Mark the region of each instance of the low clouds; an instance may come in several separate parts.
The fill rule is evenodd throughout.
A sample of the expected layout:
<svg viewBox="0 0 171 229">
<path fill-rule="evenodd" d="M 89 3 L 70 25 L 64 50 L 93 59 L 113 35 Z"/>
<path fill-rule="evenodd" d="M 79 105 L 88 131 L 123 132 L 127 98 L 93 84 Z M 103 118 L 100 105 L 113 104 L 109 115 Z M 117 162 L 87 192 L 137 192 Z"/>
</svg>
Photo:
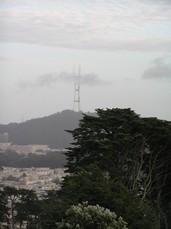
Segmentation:
<svg viewBox="0 0 171 229">
<path fill-rule="evenodd" d="M 110 81 L 106 81 L 99 78 L 97 74 L 93 73 L 89 73 L 84 75 L 81 77 L 81 83 L 82 85 L 93 86 L 101 86 L 99 85 L 106 86 L 111 84 L 111 83 Z"/>
<path fill-rule="evenodd" d="M 149 68 L 145 70 L 144 75 L 143 73 L 143 78 L 146 79 L 171 79 L 171 56 L 163 56 L 163 57 L 155 59 L 151 62 Z"/>
<path fill-rule="evenodd" d="M 24 1 L 15 0 L 15 5 L 13 0 L 8 0 L 3 3 L 0 8 L 0 35 L 1 33 L 0 41 L 5 42 L 19 42 L 28 43 L 70 48 L 89 49 L 121 50 L 138 51 L 150 51 L 163 50 L 167 51 L 171 49 L 171 37 L 170 30 L 171 22 L 170 18 L 171 12 L 171 3 L 166 0 L 151 1 L 147 0 L 142 1 L 136 0 L 119 0 L 89 1 L 91 0 L 83 1 L 68 0 L 66 1 L 22 0 Z"/>
<path fill-rule="evenodd" d="M 20 89 L 24 89 L 38 87 L 51 87 L 55 85 L 56 84 L 61 83 L 74 84 L 74 74 L 69 73 L 65 71 L 58 74 L 56 73 L 50 73 L 43 75 L 39 76 L 34 80 L 21 80 L 17 83 L 17 87 Z M 90 86 L 94 86 L 107 85 L 111 84 L 111 82 L 100 79 L 97 74 L 93 73 L 87 73 L 89 74 L 85 74 L 81 75 L 80 82 L 81 85 Z M 77 75 L 76 77 L 78 77 Z"/>
</svg>

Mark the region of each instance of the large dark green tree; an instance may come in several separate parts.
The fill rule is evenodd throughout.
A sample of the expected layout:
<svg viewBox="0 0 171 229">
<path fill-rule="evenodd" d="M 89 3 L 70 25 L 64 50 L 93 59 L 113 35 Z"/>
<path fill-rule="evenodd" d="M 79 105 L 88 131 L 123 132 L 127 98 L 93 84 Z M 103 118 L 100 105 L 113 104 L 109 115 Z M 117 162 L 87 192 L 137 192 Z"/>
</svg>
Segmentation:
<svg viewBox="0 0 171 229">
<path fill-rule="evenodd" d="M 89 204 L 94 205 L 98 204 L 103 207 L 108 208 L 112 211 L 117 213 L 118 216 L 122 216 L 128 224 L 128 228 L 133 229 L 157 229 L 157 221 L 154 210 L 151 207 L 149 210 L 149 205 L 144 203 L 140 205 L 139 197 L 137 199 L 137 193 L 129 190 L 122 182 L 123 181 L 115 180 L 110 178 L 108 173 L 101 171 L 99 167 L 95 164 L 90 164 L 92 165 L 82 168 L 78 167 L 75 172 L 65 178 L 63 182 L 63 187 L 59 193 L 63 201 L 69 205 L 75 205 L 84 201 L 88 201 Z"/>
<path fill-rule="evenodd" d="M 39 203 L 40 205 L 41 212 L 40 217 L 40 228 L 45 229 L 56 229 L 56 222 L 61 220 L 67 209 L 69 205 L 65 202 L 60 199 L 58 194 L 59 193 L 54 190 L 49 190 L 46 195 L 43 197 L 42 198 Z"/>
<path fill-rule="evenodd" d="M 36 194 L 33 190 L 19 189 L 18 191 L 17 189 L 18 195 L 18 200 L 16 204 L 15 205 L 15 209 L 16 213 L 15 218 L 15 222 L 19 223 L 21 229 L 24 221 L 27 225 L 27 228 L 37 228 L 39 224 L 40 212 L 40 208 L 39 201 Z"/>
<path fill-rule="evenodd" d="M 11 215 L 10 220 L 10 224 L 12 229 L 16 228 L 15 227 L 15 208 L 17 201 L 18 203 L 19 198 L 19 194 L 17 189 L 13 187 L 5 187 L 4 189 L 4 193 L 8 201 L 10 214 Z"/>
<path fill-rule="evenodd" d="M 138 198 L 140 208 L 144 203 L 148 203 L 150 207 L 156 209 L 159 221 L 163 228 L 168 228 L 168 215 L 169 203 L 171 203 L 169 189 L 171 177 L 170 171 L 171 165 L 171 122 L 160 120 L 156 118 L 142 118 L 130 109 L 97 109 L 97 116 L 92 116 L 84 115 L 83 119 L 80 122 L 79 128 L 68 132 L 72 133 L 74 139 L 73 146 L 69 148 L 67 153 L 68 161 L 67 166 L 72 178 L 65 178 L 68 179 L 73 179 L 78 167 L 84 168 L 85 167 L 95 163 L 103 173 L 108 174 L 110 181 L 115 182 L 119 181 L 130 191 L 136 194 L 136 198 Z M 65 181 L 63 187 L 65 187 Z"/>
<path fill-rule="evenodd" d="M 5 194 L 1 189 L 0 192 L 0 225 L 1 227 L 1 223 L 8 223 L 8 211 L 7 202 L 8 202 L 7 198 Z"/>
<path fill-rule="evenodd" d="M 4 191 L 0 191 L 0 222 L 7 222 L 10 228 L 14 229 L 15 228 L 17 223 L 21 229 L 23 227 L 23 223 L 24 221 L 27 225 L 28 229 L 33 228 L 31 229 L 37 228 L 39 224 L 40 208 L 39 200 L 38 200 L 37 196 L 33 190 L 19 189 L 19 190 L 13 187 L 4 187 Z"/>
</svg>

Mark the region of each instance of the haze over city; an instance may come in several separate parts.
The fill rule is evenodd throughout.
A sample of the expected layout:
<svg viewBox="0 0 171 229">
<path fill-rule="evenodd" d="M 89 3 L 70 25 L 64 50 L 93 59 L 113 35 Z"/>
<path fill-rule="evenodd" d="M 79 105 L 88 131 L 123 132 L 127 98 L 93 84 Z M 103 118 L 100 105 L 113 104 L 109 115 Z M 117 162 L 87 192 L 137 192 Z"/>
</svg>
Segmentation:
<svg viewBox="0 0 171 229">
<path fill-rule="evenodd" d="M 31 0 L 16 1 L 8 0 L 0 0 L 0 7 L 0 111 L 0 123 L 19 122 L 30 119 L 49 115 L 67 109 L 73 109 L 74 92 L 73 69 L 75 64 L 76 73 L 81 64 L 81 88 L 80 92 L 81 102 L 81 108 L 82 112 L 93 111 L 97 108 L 109 108 L 116 107 L 125 108 L 129 107 L 143 116 L 152 116 L 162 119 L 171 120 L 171 7 L 171 0 L 83 0 L 47 1 L 39 0 L 35 1 Z"/>
</svg>

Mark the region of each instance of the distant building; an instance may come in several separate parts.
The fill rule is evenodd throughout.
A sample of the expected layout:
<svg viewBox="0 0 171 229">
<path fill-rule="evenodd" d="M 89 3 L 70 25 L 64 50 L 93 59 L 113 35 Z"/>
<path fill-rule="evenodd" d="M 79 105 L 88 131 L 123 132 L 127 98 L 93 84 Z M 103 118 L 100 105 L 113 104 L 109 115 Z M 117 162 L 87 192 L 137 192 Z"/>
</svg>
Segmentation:
<svg viewBox="0 0 171 229">
<path fill-rule="evenodd" d="M 34 153 L 35 154 L 43 154 L 43 153 L 48 151 L 50 150 L 48 146 L 49 145 L 17 145 L 9 143 L 0 143 L 0 150 L 7 151 L 7 150 L 14 151 L 20 154 Z"/>
<path fill-rule="evenodd" d="M 0 150 L 4 151 L 8 150 L 11 144 L 12 143 L 0 143 Z"/>
</svg>

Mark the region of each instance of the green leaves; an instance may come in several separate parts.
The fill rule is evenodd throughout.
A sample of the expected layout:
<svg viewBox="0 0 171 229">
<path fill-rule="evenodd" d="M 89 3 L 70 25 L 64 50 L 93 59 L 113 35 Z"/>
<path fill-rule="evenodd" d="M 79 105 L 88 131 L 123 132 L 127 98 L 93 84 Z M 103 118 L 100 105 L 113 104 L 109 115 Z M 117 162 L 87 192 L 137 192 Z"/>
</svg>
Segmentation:
<svg viewBox="0 0 171 229">
<path fill-rule="evenodd" d="M 167 212 L 168 204 L 171 200 L 168 193 L 171 177 L 171 159 L 170 155 L 171 149 L 171 122 L 160 120 L 156 118 L 142 118 L 130 109 L 97 109 L 97 116 L 92 116 L 84 115 L 78 128 L 70 132 L 73 136 L 74 141 L 73 146 L 69 148 L 66 154 L 68 162 L 67 166 L 71 176 L 65 179 L 62 190 L 68 189 L 72 199 L 77 202 L 85 200 L 95 201 L 91 203 L 100 203 L 107 208 L 110 204 L 106 198 L 111 193 L 111 185 L 113 181 L 116 185 L 117 180 L 124 185 L 128 191 L 134 193 L 134 197 L 132 196 L 132 203 L 136 202 L 137 206 L 143 206 L 145 202 L 149 204 L 149 209 L 153 212 L 155 206 L 160 224 L 164 221 L 166 216 L 162 218 L 160 216 Z M 103 188 L 104 180 L 96 183 L 92 178 L 92 174 L 96 174 L 99 178 L 106 172 L 109 176 L 108 184 Z M 144 218 L 147 225 L 154 228 L 151 223 L 155 217 Z M 123 207 L 122 196 L 121 192 L 117 199 L 122 204 L 118 205 L 118 212 Z M 100 172 L 98 173 L 93 169 L 92 164 L 96 165 Z M 87 187 L 90 188 L 92 195 L 87 193 Z M 96 194 L 91 190 L 90 185 L 94 187 Z M 78 174 L 78 168 L 82 168 L 82 173 Z M 98 190 L 97 187 L 101 190 L 104 188 L 106 194 Z M 145 212 L 141 208 L 136 212 Z M 88 171 L 92 171 L 91 176 L 88 176 Z M 116 198 L 113 198 L 113 202 L 117 203 Z M 139 217 L 142 222 L 144 217 Z M 105 201 L 100 202 L 100 198 Z M 142 228 L 146 225 L 142 223 Z M 128 205 L 132 206 L 130 201 Z M 92 197 L 93 195 L 98 198 Z M 132 207 L 131 211 L 134 212 Z M 147 213 L 141 213 L 145 215 Z"/>
<path fill-rule="evenodd" d="M 57 225 L 59 229 L 77 229 L 75 228 L 82 229 L 95 229 L 93 228 L 100 229 L 127 229 L 126 224 L 126 222 L 120 217 L 118 218 L 116 214 L 108 209 L 103 208 L 98 205 L 88 205 L 88 202 L 83 202 L 82 204 L 74 205 L 73 205 L 67 210 L 65 219 L 62 220 L 62 222 L 58 222 Z"/>
</svg>

